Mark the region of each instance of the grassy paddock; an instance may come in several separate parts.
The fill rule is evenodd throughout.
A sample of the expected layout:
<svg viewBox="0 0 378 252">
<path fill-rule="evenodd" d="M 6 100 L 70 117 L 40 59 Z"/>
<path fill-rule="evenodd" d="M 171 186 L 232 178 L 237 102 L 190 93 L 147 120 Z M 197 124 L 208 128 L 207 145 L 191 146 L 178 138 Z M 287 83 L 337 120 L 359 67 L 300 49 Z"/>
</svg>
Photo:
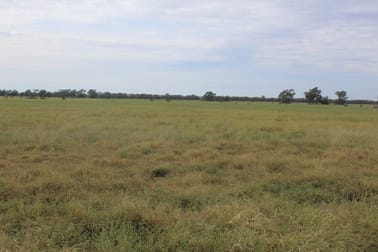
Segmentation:
<svg viewBox="0 0 378 252">
<path fill-rule="evenodd" d="M 0 98 L 0 250 L 68 250 L 115 251 L 214 251 L 289 250 L 294 251 L 325 250 L 378 250 L 378 111 L 368 106 L 314 106 L 302 104 L 283 105 L 266 103 L 217 103 L 178 101 L 105 100 L 99 99 L 59 99 L 33 100 Z"/>
</svg>

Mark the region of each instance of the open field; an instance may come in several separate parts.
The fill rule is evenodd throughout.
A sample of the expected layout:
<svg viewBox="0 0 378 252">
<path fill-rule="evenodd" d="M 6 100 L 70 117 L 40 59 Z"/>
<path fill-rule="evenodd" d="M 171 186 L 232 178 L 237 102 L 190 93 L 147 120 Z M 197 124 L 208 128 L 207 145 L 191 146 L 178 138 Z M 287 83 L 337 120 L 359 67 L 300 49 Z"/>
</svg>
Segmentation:
<svg viewBox="0 0 378 252">
<path fill-rule="evenodd" d="M 370 106 L 314 106 L 302 104 L 283 105 L 266 103 L 214 103 L 208 102 L 81 99 L 58 99 L 36 100 L 14 98 L 0 100 L 0 250 L 37 251 L 42 250 L 139 251 L 268 251 L 275 250 L 294 251 L 329 250 L 378 251 L 378 111 Z"/>
</svg>

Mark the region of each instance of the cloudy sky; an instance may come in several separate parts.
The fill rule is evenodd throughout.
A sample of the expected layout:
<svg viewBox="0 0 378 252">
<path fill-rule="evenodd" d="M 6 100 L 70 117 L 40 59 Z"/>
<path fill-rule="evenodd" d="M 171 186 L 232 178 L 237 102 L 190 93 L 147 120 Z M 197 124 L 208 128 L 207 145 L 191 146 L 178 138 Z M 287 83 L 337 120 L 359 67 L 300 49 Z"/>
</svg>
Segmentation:
<svg viewBox="0 0 378 252">
<path fill-rule="evenodd" d="M 303 92 L 315 86 L 323 90 L 323 94 L 333 98 L 335 90 L 346 90 L 351 98 L 377 99 L 378 91 L 378 0 L 372 0 L 210 0 L 94 0 L 90 1 L 70 0 L 0 0 L 0 88 L 14 89 L 41 88 L 52 90 L 67 88 L 78 88 L 140 93 L 202 94 L 209 89 L 220 95 L 276 96 L 284 88 L 295 88 L 298 97 L 303 96 Z"/>
</svg>

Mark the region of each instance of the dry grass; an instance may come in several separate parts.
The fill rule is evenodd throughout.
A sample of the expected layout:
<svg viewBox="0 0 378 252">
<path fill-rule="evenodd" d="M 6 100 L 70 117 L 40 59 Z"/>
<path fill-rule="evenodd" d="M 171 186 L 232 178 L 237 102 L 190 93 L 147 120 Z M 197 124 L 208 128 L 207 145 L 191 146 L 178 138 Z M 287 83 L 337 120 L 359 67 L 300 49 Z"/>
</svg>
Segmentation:
<svg viewBox="0 0 378 252">
<path fill-rule="evenodd" d="M 343 250 L 378 251 L 378 113 L 370 107 L 314 106 L 300 104 L 286 105 L 255 103 L 227 103 L 142 101 L 128 100 L 58 100 L 0 99 L 0 251 L 78 250 L 105 251 L 198 251 Z"/>
</svg>

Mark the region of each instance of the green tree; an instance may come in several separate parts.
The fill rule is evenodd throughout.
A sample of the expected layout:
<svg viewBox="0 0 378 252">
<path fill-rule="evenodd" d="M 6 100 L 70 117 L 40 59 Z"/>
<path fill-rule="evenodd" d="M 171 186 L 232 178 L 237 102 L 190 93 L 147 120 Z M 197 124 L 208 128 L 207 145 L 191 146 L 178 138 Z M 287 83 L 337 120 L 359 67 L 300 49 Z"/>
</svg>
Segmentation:
<svg viewBox="0 0 378 252">
<path fill-rule="evenodd" d="M 288 89 L 281 91 L 278 97 L 278 98 L 281 104 L 282 103 L 288 104 L 291 103 L 293 101 L 295 94 L 295 93 L 294 89 Z"/>
<path fill-rule="evenodd" d="M 347 102 L 348 97 L 347 96 L 347 92 L 343 90 L 339 91 L 336 91 L 335 93 L 337 97 L 336 104 L 345 105 Z"/>
<path fill-rule="evenodd" d="M 317 87 L 315 87 L 304 93 L 305 94 L 305 98 L 309 104 L 313 104 L 322 103 L 323 98 L 321 94 L 322 91 Z"/>
<path fill-rule="evenodd" d="M 98 94 L 96 90 L 92 89 L 91 89 L 89 90 L 88 91 L 88 96 L 91 98 L 97 98 L 98 96 Z"/>
<path fill-rule="evenodd" d="M 58 96 L 62 98 L 63 99 L 67 99 L 65 98 L 70 97 L 70 89 L 63 89 L 58 91 Z"/>
<path fill-rule="evenodd" d="M 216 95 L 215 93 L 211 91 L 207 91 L 203 96 L 203 99 L 207 101 L 214 101 L 216 96 Z"/>
<path fill-rule="evenodd" d="M 86 90 L 82 89 L 81 89 L 77 91 L 77 95 L 79 98 L 83 98 L 86 97 Z"/>
<path fill-rule="evenodd" d="M 320 103 L 324 105 L 328 105 L 330 103 L 329 100 L 328 96 L 324 97 L 322 97 L 320 101 Z"/>
<path fill-rule="evenodd" d="M 48 92 L 46 90 L 42 89 L 40 90 L 39 91 L 39 96 L 41 99 L 45 99 L 47 96 Z"/>
<path fill-rule="evenodd" d="M 166 93 L 165 95 L 165 99 L 168 103 L 169 102 L 171 101 L 171 97 L 169 93 Z"/>
<path fill-rule="evenodd" d="M 32 98 L 32 91 L 30 89 L 26 89 L 28 90 L 25 90 L 24 95 L 29 98 Z"/>
</svg>

